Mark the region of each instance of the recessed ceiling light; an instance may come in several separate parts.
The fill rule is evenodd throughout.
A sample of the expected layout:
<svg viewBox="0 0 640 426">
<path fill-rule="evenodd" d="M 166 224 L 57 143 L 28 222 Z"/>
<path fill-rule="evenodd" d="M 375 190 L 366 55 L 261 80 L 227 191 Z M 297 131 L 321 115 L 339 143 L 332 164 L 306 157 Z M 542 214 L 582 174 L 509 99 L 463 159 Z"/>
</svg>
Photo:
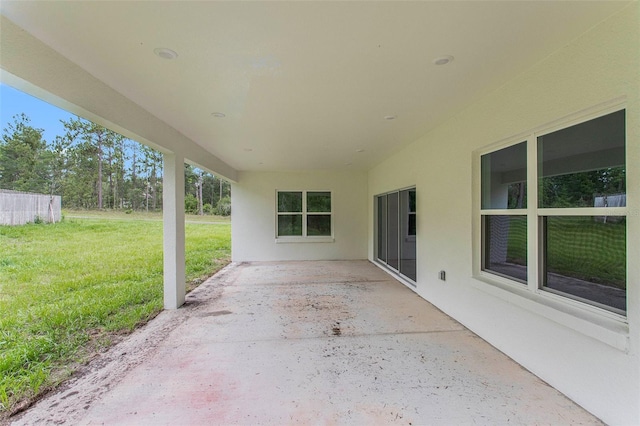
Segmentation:
<svg viewBox="0 0 640 426">
<path fill-rule="evenodd" d="M 453 61 L 454 57 L 449 55 L 444 56 L 438 57 L 433 60 L 433 63 L 436 65 L 446 65 Z"/>
<path fill-rule="evenodd" d="M 165 59 L 170 60 L 177 58 L 178 54 L 174 51 L 170 49 L 166 48 L 156 48 L 155 50 L 154 48 L 154 53 L 161 58 Z"/>
<path fill-rule="evenodd" d="M 357 149 L 356 151 L 357 153 L 361 153 L 365 151 L 364 149 Z"/>
<path fill-rule="evenodd" d="M 227 116 L 223 113 L 219 112 L 213 112 L 211 115 L 214 117 L 219 118 L 223 118 Z"/>
<path fill-rule="evenodd" d="M 388 115 L 383 118 L 386 120 L 394 120 L 398 117 L 395 115 Z"/>
</svg>

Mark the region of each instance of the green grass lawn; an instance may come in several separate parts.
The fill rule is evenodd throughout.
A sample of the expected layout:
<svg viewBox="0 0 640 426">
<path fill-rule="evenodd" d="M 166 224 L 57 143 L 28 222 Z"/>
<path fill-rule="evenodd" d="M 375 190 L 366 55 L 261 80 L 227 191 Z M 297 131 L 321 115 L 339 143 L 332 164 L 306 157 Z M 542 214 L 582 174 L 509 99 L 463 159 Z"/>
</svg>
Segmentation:
<svg viewBox="0 0 640 426">
<path fill-rule="evenodd" d="M 548 242 L 548 268 L 550 272 L 565 274 L 588 281 L 622 289 L 626 289 L 626 225 L 625 221 L 604 223 L 595 221 L 590 217 L 549 217 L 548 222 L 547 236 Z"/>
<path fill-rule="evenodd" d="M 547 265 L 548 271 L 622 289 L 626 288 L 626 221 L 603 223 L 595 220 L 591 217 L 566 217 L 550 217 L 547 221 L 547 238 L 548 242 Z M 527 247 L 526 242 L 526 221 L 521 217 L 513 217 L 510 223 L 507 258 L 511 263 L 526 264 Z"/>
<path fill-rule="evenodd" d="M 54 386 L 70 374 L 73 365 L 82 362 L 96 349 L 109 345 L 115 335 L 129 332 L 157 314 L 163 307 L 162 248 L 162 223 L 159 214 L 131 215 L 108 213 L 66 212 L 64 221 L 54 225 L 36 224 L 14 227 L 0 226 L 0 418 L 19 403 L 35 396 L 43 390 Z M 211 217 L 188 217 L 186 225 L 186 268 L 187 282 L 198 283 L 228 263 L 230 256 L 230 219 Z M 84 215 L 92 218 L 73 218 Z M 201 223 L 206 219 L 214 223 Z"/>
</svg>

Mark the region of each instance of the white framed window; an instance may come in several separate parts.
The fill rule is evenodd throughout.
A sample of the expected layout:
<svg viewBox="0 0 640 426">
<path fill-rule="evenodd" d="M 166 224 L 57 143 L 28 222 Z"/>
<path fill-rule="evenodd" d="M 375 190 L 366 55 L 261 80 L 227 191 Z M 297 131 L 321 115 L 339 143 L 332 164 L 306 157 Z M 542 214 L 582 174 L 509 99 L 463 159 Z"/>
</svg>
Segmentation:
<svg viewBox="0 0 640 426">
<path fill-rule="evenodd" d="M 281 242 L 312 241 L 333 241 L 333 226 L 332 195 L 331 191 L 315 191 L 301 190 L 291 191 L 277 190 L 276 195 L 276 241 Z"/>
<path fill-rule="evenodd" d="M 527 278 L 527 201 L 526 197 L 527 181 L 527 142 L 523 141 L 481 156 L 481 167 L 482 261 L 482 270 L 526 284 Z"/>
<path fill-rule="evenodd" d="M 479 230 L 475 274 L 494 282 L 573 306 L 625 317 L 627 267 L 625 109 L 618 105 L 597 113 L 536 131 L 491 149 L 477 153 L 479 180 L 477 201 Z"/>
</svg>

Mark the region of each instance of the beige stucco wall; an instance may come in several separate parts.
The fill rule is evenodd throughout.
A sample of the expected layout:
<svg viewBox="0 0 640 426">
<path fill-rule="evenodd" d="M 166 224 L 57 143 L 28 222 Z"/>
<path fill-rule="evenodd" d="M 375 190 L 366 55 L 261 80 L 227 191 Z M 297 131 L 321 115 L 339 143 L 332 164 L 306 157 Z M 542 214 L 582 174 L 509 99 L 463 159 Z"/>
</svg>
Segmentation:
<svg viewBox="0 0 640 426">
<path fill-rule="evenodd" d="M 349 172 L 327 171 L 307 171 L 303 172 L 240 172 L 238 183 L 232 185 L 232 261 L 273 260 L 312 260 L 365 259 L 367 255 L 367 173 L 360 171 Z M 332 191 L 332 203 L 334 234 L 334 242 L 276 243 L 275 233 L 276 215 L 276 190 L 303 190 Z"/>
<path fill-rule="evenodd" d="M 369 174 L 368 214 L 369 258 L 373 260 L 373 198 L 375 194 L 413 185 L 417 186 L 418 236 L 418 273 L 417 292 L 596 415 L 611 424 L 640 424 L 640 229 L 640 3 L 633 3 L 620 13 L 602 23 L 534 67 L 465 109 L 408 147 L 371 170 Z M 628 275 L 628 324 L 602 321 L 593 316 L 529 299 L 473 278 L 474 193 L 473 151 L 618 98 L 623 100 L 627 111 Z M 440 269 L 447 271 L 447 281 L 437 280 Z"/>
</svg>

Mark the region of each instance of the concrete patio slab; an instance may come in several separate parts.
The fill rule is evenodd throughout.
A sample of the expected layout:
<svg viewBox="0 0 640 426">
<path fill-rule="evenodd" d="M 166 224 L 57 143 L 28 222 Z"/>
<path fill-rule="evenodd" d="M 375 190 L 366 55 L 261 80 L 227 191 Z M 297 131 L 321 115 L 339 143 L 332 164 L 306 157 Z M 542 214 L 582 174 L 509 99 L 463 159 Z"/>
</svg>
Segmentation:
<svg viewBox="0 0 640 426">
<path fill-rule="evenodd" d="M 333 262 L 290 262 L 233 264 L 188 295 L 186 306 L 176 311 L 166 311 L 95 362 L 102 366 L 72 381 L 59 392 L 43 400 L 15 420 L 15 424 L 59 423 L 76 424 L 196 425 L 207 424 L 428 424 L 432 425 L 473 424 L 601 424 L 598 420 L 368 261 L 337 261 Z"/>
</svg>

